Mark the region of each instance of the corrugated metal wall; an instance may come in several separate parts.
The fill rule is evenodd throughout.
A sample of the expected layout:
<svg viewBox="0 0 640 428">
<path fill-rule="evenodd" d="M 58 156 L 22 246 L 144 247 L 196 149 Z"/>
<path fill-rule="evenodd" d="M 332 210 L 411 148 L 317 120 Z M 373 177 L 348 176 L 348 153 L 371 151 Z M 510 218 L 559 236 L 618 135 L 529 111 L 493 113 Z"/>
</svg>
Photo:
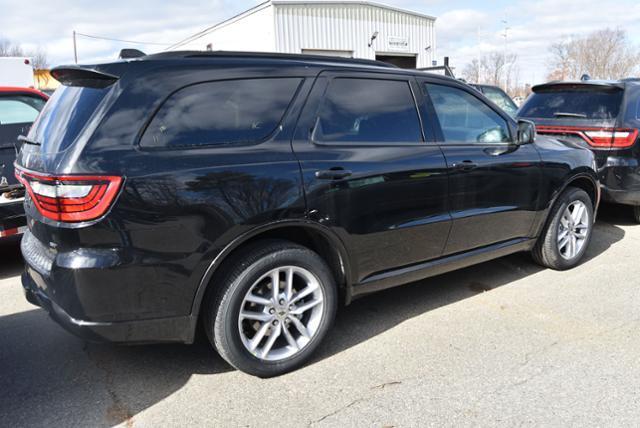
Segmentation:
<svg viewBox="0 0 640 428">
<path fill-rule="evenodd" d="M 353 57 L 375 59 L 376 54 L 417 55 L 417 67 L 430 66 L 436 50 L 434 20 L 429 18 L 412 15 L 393 10 L 362 4 L 343 4 L 329 3 L 325 5 L 311 3 L 309 4 L 275 4 L 276 49 L 278 52 L 301 53 L 303 49 L 353 51 Z M 378 35 L 370 48 L 368 46 L 371 36 L 377 31 Z M 397 43 L 406 43 L 406 47 L 398 48 Z M 396 42 L 396 46 L 390 45 L 389 40 Z"/>
</svg>

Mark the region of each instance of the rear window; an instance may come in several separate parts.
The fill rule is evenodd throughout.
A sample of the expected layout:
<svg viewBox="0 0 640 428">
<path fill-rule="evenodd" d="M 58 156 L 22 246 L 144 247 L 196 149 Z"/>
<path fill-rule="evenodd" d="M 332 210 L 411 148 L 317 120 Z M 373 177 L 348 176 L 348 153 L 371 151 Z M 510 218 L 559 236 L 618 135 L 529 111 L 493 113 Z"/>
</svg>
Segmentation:
<svg viewBox="0 0 640 428">
<path fill-rule="evenodd" d="M 25 95 L 11 95 L 9 96 L 0 96 L 0 125 L 24 124 L 31 123 L 35 120 L 40 111 L 43 107 L 46 101 L 41 98 Z"/>
<path fill-rule="evenodd" d="M 147 128 L 139 144 L 144 147 L 183 147 L 258 142 L 267 138 L 276 130 L 293 98 L 302 79 L 298 78 L 261 78 L 211 82 L 203 83 L 187 87 L 175 93 L 164 103 Z"/>
<path fill-rule="evenodd" d="M 548 119 L 563 118 L 604 120 L 616 118 L 619 112 L 624 91 L 617 89 L 598 90 L 588 86 L 584 88 L 539 91 L 531 95 L 519 113 L 519 117 L 542 118 Z"/>
<path fill-rule="evenodd" d="M 65 150 L 73 144 L 87 124 L 109 89 L 97 89 L 93 88 L 60 86 L 48 101 L 37 120 L 32 127 L 27 138 L 42 145 L 41 149 L 43 153 L 53 153 Z"/>
</svg>

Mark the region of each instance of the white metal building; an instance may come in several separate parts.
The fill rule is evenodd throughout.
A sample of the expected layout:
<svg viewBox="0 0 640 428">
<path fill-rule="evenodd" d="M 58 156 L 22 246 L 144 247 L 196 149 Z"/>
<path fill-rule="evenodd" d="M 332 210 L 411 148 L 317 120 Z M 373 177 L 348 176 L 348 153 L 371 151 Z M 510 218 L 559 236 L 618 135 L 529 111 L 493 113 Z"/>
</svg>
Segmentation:
<svg viewBox="0 0 640 428">
<path fill-rule="evenodd" d="M 293 0 L 269 0 L 232 18 L 211 27 L 171 46 L 169 50 L 221 50 L 317 54 L 383 60 L 406 68 L 431 66 L 435 55 L 436 45 L 434 17 L 369 1 Z"/>
</svg>

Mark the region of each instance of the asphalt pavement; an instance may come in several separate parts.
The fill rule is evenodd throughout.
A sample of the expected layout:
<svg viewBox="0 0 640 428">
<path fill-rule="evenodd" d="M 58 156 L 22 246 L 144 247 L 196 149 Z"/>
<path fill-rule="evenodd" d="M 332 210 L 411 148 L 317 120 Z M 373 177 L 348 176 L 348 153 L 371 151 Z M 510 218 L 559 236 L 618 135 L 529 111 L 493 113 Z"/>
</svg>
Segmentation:
<svg viewBox="0 0 640 428">
<path fill-rule="evenodd" d="M 119 425 L 133 427 L 192 426 L 340 426 L 384 427 L 447 426 L 638 426 L 640 415 L 640 226 L 633 225 L 628 210 L 605 206 L 584 264 L 569 272 L 555 272 L 538 267 L 523 253 L 363 298 L 340 310 L 336 325 L 315 359 L 298 371 L 266 381 L 233 370 L 201 339 L 194 345 L 118 346 L 86 343 L 61 329 L 41 310 L 24 301 L 19 281 L 22 266 L 17 240 L 0 244 L 0 427 L 97 427 Z"/>
</svg>

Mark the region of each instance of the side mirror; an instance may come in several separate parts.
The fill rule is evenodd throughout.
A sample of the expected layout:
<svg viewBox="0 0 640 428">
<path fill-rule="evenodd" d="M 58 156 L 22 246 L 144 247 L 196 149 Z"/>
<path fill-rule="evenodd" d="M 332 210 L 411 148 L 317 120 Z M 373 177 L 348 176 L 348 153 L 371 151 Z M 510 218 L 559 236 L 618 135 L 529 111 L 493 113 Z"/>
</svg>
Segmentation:
<svg viewBox="0 0 640 428">
<path fill-rule="evenodd" d="M 519 119 L 517 125 L 517 144 L 522 145 L 527 144 L 531 144 L 535 142 L 536 134 L 536 128 L 534 123 L 528 120 Z"/>
</svg>

